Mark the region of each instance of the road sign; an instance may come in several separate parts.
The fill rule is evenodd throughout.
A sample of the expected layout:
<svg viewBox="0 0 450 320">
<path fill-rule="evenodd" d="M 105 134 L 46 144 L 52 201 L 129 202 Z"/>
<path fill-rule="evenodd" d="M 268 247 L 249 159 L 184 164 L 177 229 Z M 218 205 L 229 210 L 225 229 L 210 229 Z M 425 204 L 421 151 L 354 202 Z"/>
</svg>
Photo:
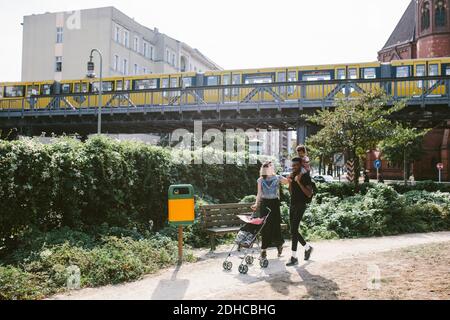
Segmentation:
<svg viewBox="0 0 450 320">
<path fill-rule="evenodd" d="M 382 161 L 380 160 L 376 160 L 375 162 L 374 160 L 374 165 L 375 169 L 381 169 L 382 165 Z"/>
<path fill-rule="evenodd" d="M 334 162 L 335 166 L 340 167 L 344 167 L 345 165 L 345 158 L 343 153 L 338 153 L 340 154 L 335 154 L 334 157 Z"/>
</svg>

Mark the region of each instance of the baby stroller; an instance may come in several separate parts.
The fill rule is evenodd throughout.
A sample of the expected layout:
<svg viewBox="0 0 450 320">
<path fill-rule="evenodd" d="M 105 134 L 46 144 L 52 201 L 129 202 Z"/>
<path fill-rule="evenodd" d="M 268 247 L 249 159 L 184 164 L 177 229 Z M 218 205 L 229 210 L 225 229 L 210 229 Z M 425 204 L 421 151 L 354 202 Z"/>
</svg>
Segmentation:
<svg viewBox="0 0 450 320">
<path fill-rule="evenodd" d="M 255 246 L 261 249 L 259 241 L 259 236 L 266 225 L 271 212 L 269 208 L 267 208 L 268 214 L 261 218 L 243 215 L 237 216 L 246 224 L 240 231 L 235 241 L 234 245 L 223 264 L 224 271 L 231 271 L 233 267 L 233 263 L 230 260 L 237 246 L 239 252 L 244 251 L 240 258 L 242 261 L 239 266 L 239 273 L 244 275 L 248 273 L 249 269 L 249 266 L 253 265 L 255 260 L 254 255 L 256 251 Z M 259 258 L 261 268 L 268 268 L 270 262 L 266 259 Z"/>
</svg>

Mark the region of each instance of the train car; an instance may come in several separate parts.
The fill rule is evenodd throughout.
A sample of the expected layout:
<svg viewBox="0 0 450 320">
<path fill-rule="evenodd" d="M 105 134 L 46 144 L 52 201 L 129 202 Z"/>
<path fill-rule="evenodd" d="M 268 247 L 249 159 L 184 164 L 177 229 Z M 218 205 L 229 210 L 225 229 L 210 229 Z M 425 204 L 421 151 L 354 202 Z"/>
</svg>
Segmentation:
<svg viewBox="0 0 450 320">
<path fill-rule="evenodd" d="M 450 58 L 400 60 L 389 63 L 378 62 L 272 68 L 217 71 L 201 73 L 154 74 L 137 76 L 104 78 L 103 83 L 103 93 L 102 104 L 106 107 L 154 105 L 202 104 L 256 102 L 325 100 L 334 98 L 355 97 L 382 86 L 388 93 L 400 97 L 441 96 L 447 94 L 446 84 L 440 80 L 411 80 L 411 77 L 436 76 L 450 76 Z M 0 83 L 0 110 L 58 108 L 66 108 L 79 109 L 98 105 L 98 96 L 90 94 L 98 92 L 100 84 L 98 79 L 65 80 L 59 83 L 53 81 L 31 82 Z M 393 79 L 397 82 L 366 82 L 361 80 L 374 79 Z M 339 84 L 325 81 L 346 79 L 355 81 Z M 181 89 L 168 91 L 140 92 L 151 89 Z M 211 87 L 210 90 L 189 90 L 190 87 Z M 309 82 L 309 85 L 289 85 L 289 82 Z M 260 89 L 257 84 L 274 84 Z M 245 87 L 231 87 L 233 86 L 248 85 Z M 405 77 L 405 81 L 397 80 Z M 86 93 L 86 96 L 76 95 Z M 232 86 L 219 88 L 218 86 Z"/>
<path fill-rule="evenodd" d="M 450 58 L 436 58 L 432 59 L 399 60 L 391 62 L 392 78 L 399 79 L 412 77 L 437 76 L 441 76 L 450 75 Z M 394 86 L 394 91 L 392 94 L 402 97 L 418 97 L 424 94 L 427 96 L 440 96 L 445 95 L 447 90 L 444 81 L 426 80 L 414 81 L 406 80 L 397 82 Z"/>
</svg>

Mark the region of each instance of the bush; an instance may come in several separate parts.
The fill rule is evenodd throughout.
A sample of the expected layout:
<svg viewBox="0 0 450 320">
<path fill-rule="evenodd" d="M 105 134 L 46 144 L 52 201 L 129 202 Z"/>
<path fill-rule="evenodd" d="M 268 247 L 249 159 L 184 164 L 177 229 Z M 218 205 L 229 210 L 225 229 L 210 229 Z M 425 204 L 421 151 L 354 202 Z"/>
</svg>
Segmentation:
<svg viewBox="0 0 450 320">
<path fill-rule="evenodd" d="M 2 248 L 14 249 L 21 237 L 34 229 L 45 231 L 66 227 L 75 230 L 84 230 L 105 224 L 121 229 L 137 230 L 141 233 L 151 230 L 159 231 L 166 226 L 167 214 L 167 192 L 169 185 L 183 183 L 193 184 L 198 195 L 213 203 L 218 202 L 236 202 L 247 194 L 255 191 L 259 165 L 179 165 L 168 150 L 136 142 L 119 142 L 102 136 L 90 139 L 85 143 L 69 138 L 56 139 L 54 143 L 45 145 L 31 139 L 10 142 L 0 141 L 0 256 Z M 226 157 L 223 152 L 215 156 Z"/>
<path fill-rule="evenodd" d="M 0 300 L 28 300 L 45 298 L 46 290 L 42 286 L 39 278 L 35 275 L 11 266 L 5 267 L 0 266 Z"/>
<path fill-rule="evenodd" d="M 91 235 L 66 229 L 52 232 L 45 235 L 35 234 L 37 241 L 33 243 L 26 242 L 12 255 L 4 260 L 5 266 L 0 266 L 0 299 L 39 299 L 66 289 L 72 270 L 80 270 L 80 287 L 93 287 L 111 284 L 116 284 L 136 280 L 146 274 L 152 273 L 176 263 L 178 247 L 176 242 L 160 234 L 154 234 L 147 237 L 141 236 L 140 240 L 123 237 Z M 189 251 L 184 257 L 186 261 L 195 261 L 193 256 Z M 31 241 L 32 237 L 26 237 Z"/>
</svg>

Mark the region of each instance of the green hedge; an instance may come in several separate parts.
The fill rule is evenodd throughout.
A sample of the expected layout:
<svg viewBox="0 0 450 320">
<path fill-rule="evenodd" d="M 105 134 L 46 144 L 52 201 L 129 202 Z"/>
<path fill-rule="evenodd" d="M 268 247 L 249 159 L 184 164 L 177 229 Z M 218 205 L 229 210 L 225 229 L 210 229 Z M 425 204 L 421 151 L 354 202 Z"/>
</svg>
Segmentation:
<svg viewBox="0 0 450 320">
<path fill-rule="evenodd" d="M 419 191 L 410 191 L 400 195 L 392 186 L 378 184 L 366 189 L 366 193 L 342 198 L 328 195 L 316 198 L 310 206 L 305 216 L 303 229 L 311 236 L 330 238 L 346 238 L 391 235 L 406 233 L 441 231 L 450 230 L 450 193 Z"/>
<path fill-rule="evenodd" d="M 169 150 L 136 142 L 120 142 L 104 137 L 96 137 L 84 143 L 70 138 L 57 139 L 51 144 L 44 144 L 32 139 L 9 142 L 0 140 L 0 250 L 6 246 L 11 247 L 22 234 L 28 232 L 31 228 L 46 231 L 66 226 L 76 230 L 81 230 L 106 223 L 110 226 L 121 227 L 130 229 L 135 228 L 141 232 L 151 229 L 157 231 L 165 227 L 167 216 L 167 191 L 170 184 L 192 183 L 200 196 L 208 194 L 211 202 L 236 202 L 244 196 L 255 191 L 259 165 L 184 165 L 178 164 Z M 224 157 L 224 153 L 219 153 L 214 156 Z M 212 154 L 205 154 L 206 159 Z"/>
</svg>

